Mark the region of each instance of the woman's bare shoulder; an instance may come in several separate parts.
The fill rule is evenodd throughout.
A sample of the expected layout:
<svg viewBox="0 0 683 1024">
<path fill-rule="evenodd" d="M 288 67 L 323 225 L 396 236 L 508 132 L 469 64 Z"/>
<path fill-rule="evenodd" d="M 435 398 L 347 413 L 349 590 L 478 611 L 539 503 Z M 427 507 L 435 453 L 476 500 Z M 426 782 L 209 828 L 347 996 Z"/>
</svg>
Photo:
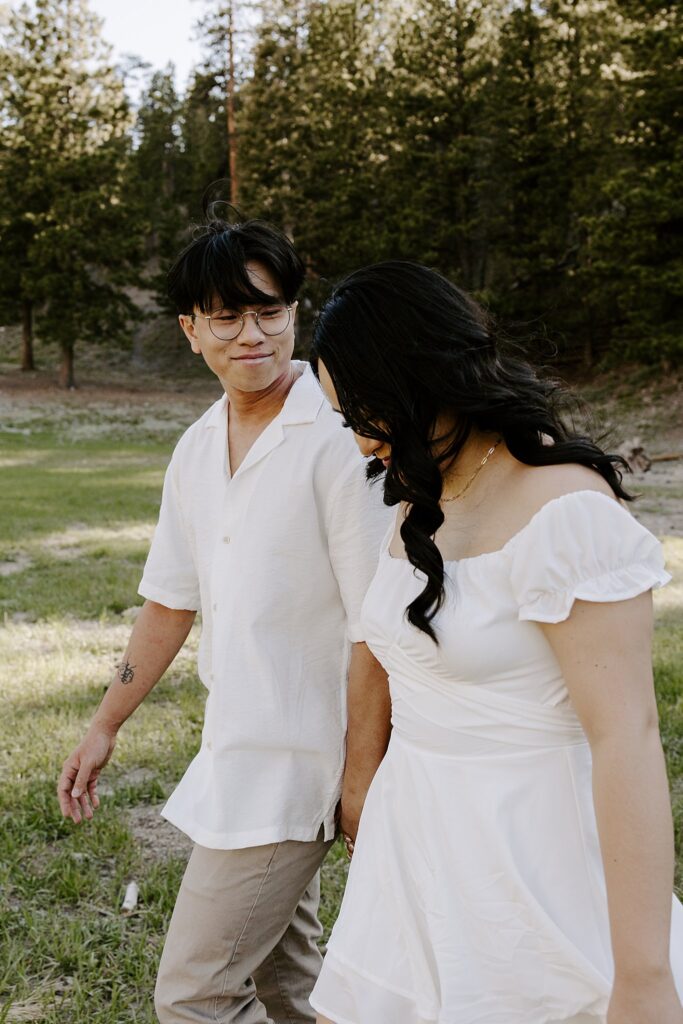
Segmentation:
<svg viewBox="0 0 683 1024">
<path fill-rule="evenodd" d="M 542 466 L 524 466 L 520 475 L 520 483 L 532 498 L 536 494 L 542 503 L 575 491 L 594 490 L 615 498 L 614 492 L 610 485 L 600 473 L 593 469 L 579 464 L 571 463 Z"/>
<path fill-rule="evenodd" d="M 558 464 L 546 466 L 529 466 L 518 463 L 513 480 L 509 480 L 514 487 L 514 494 L 509 495 L 514 501 L 516 508 L 516 519 L 523 523 L 529 520 L 547 503 L 571 493 L 583 491 L 595 491 L 618 501 L 608 482 L 597 471 L 579 464 Z"/>
</svg>

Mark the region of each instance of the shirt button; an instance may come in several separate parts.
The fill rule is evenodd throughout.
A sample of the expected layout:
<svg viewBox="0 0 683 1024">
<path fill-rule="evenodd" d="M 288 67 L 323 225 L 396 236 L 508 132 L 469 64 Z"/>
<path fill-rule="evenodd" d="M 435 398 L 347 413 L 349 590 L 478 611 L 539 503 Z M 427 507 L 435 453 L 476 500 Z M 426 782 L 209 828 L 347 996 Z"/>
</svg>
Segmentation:
<svg viewBox="0 0 683 1024">
<path fill-rule="evenodd" d="M 217 611 L 218 607 L 218 605 L 219 604 L 215 603 L 213 605 L 213 610 L 214 612 Z"/>
<path fill-rule="evenodd" d="M 210 750 L 212 749 L 212 745 L 210 740 L 206 742 L 206 747 L 209 751 Z"/>
<path fill-rule="evenodd" d="M 232 541 L 231 540 L 230 536 L 227 535 L 223 537 L 223 542 L 227 544 L 228 544 Z"/>
</svg>

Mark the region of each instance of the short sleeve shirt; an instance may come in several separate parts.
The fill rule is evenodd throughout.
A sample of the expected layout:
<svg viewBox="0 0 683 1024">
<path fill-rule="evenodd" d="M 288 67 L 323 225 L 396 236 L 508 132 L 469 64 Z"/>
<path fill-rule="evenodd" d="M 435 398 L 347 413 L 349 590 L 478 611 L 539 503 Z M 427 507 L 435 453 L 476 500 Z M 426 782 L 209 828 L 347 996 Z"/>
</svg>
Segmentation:
<svg viewBox="0 0 683 1024">
<path fill-rule="evenodd" d="M 201 846 L 231 849 L 288 840 L 313 841 L 323 826 L 326 839 L 332 836 L 344 759 L 345 697 L 350 643 L 364 640 L 360 619 L 361 604 L 376 568 L 380 542 L 393 513 L 383 505 L 381 486 L 367 484 L 364 462 L 351 436 L 327 402 L 308 366 L 291 388 L 280 414 L 266 427 L 231 478 L 227 462 L 227 396 L 215 403 L 179 440 L 166 475 L 159 519 L 139 590 L 142 596 L 174 609 L 199 609 L 202 619 L 198 674 L 208 690 L 201 748 L 162 813 Z"/>
</svg>

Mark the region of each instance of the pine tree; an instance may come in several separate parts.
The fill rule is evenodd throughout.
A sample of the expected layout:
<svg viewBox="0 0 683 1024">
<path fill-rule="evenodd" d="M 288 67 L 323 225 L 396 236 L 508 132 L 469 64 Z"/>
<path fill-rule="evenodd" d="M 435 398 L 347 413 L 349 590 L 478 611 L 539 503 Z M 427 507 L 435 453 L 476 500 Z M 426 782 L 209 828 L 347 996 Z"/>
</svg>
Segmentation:
<svg viewBox="0 0 683 1024">
<path fill-rule="evenodd" d="M 490 234 L 491 249 L 490 286 L 495 292 L 499 309 L 512 318 L 545 313 L 556 298 L 557 285 L 566 256 L 566 223 L 570 172 L 563 159 L 563 132 L 553 53 L 552 21 L 532 0 L 524 0 L 509 11 L 502 26 L 491 86 L 490 103 L 492 132 L 491 179 L 497 196 Z"/>
<path fill-rule="evenodd" d="M 175 90 L 173 65 L 169 65 L 165 70 L 155 72 L 141 97 L 134 133 L 134 148 L 129 160 L 125 180 L 125 203 L 144 240 L 144 272 L 140 281 L 155 290 L 158 302 L 162 305 L 166 302 L 165 270 L 176 254 L 187 217 L 183 207 L 188 169 L 188 161 L 182 138 L 182 103 Z"/>
<path fill-rule="evenodd" d="M 293 233 L 292 190 L 298 179 L 299 154 L 296 122 L 299 109 L 301 84 L 302 36 L 305 31 L 308 3 L 279 3 L 275 0 L 264 12 L 263 20 L 258 28 L 252 58 L 254 69 L 241 90 L 240 134 L 241 142 L 240 163 L 242 202 L 246 210 L 285 225 Z"/>
<path fill-rule="evenodd" d="M 614 347 L 619 354 L 650 362 L 659 361 L 669 365 L 683 361 L 683 89 L 683 12 L 679 6 L 654 0 L 619 0 L 621 47 L 609 70 L 619 89 L 624 117 L 614 126 L 613 139 L 618 158 L 601 185 L 602 209 L 588 223 L 593 242 L 596 285 L 609 295 L 617 312 Z"/>
<path fill-rule="evenodd" d="M 492 142 L 489 95 L 501 14 L 501 3 L 483 4 L 474 0 L 418 0 L 398 36 L 394 58 L 394 115 L 397 131 L 394 139 L 393 176 L 398 187 L 393 204 L 403 213 L 400 229 L 401 248 L 452 275 L 463 286 L 480 294 L 488 287 L 490 276 L 490 232 L 493 194 L 490 185 Z"/>
<path fill-rule="evenodd" d="M 382 118 L 384 60 L 381 48 L 384 6 L 348 0 L 304 0 L 294 4 L 273 4 L 269 17 L 262 24 L 255 56 L 254 73 L 243 89 L 241 115 L 243 184 L 244 196 L 251 207 L 285 225 L 306 257 L 313 276 L 335 276 L 359 263 L 382 257 L 384 250 L 381 174 L 385 125 Z"/>
<path fill-rule="evenodd" d="M 26 323 L 35 315 L 41 336 L 58 343 L 62 352 L 61 382 L 66 386 L 74 385 L 73 359 L 75 343 L 122 336 L 133 307 L 121 289 L 129 274 L 129 260 L 135 256 L 135 237 L 121 201 L 121 184 L 129 146 L 130 115 L 121 80 L 100 37 L 101 22 L 88 9 L 86 0 L 35 0 L 16 9 L 3 33 L 4 48 L 0 60 L 0 103 L 4 133 L 0 153 L 0 223 L 3 239 L 0 249 L 0 286 L 3 308 L 19 308 Z"/>
<path fill-rule="evenodd" d="M 214 100 L 219 99 L 219 104 L 215 107 L 217 132 L 214 137 L 221 140 L 221 163 L 225 168 L 223 175 L 227 188 L 226 199 L 237 207 L 240 201 L 240 143 L 238 127 L 241 88 L 248 71 L 248 59 L 254 39 L 254 31 L 264 3 L 245 0 L 211 0 L 208 10 L 198 24 L 204 47 L 204 60 L 196 82 L 210 82 L 210 91 Z"/>
<path fill-rule="evenodd" d="M 182 102 L 181 117 L 181 137 L 184 156 L 181 190 L 182 206 L 192 220 L 200 216 L 202 195 L 211 183 L 226 177 L 229 167 L 225 130 L 225 105 L 221 87 L 214 72 L 203 68 L 197 68 L 194 73 Z"/>
</svg>

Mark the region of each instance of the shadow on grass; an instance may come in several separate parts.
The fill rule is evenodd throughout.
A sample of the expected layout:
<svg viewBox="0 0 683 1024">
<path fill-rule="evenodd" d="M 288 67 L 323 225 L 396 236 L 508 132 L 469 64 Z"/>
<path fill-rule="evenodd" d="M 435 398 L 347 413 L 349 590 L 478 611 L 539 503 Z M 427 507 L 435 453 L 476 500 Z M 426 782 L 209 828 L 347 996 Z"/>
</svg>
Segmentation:
<svg viewBox="0 0 683 1024">
<path fill-rule="evenodd" d="M 148 549 L 148 541 L 116 545 L 114 550 L 101 548 L 58 558 L 39 555 L 33 563 L 21 571 L 0 578 L 0 610 L 11 616 L 17 613 L 27 616 L 32 621 L 71 616 L 78 619 L 96 620 L 107 614 L 116 614 L 142 602 L 137 593 Z"/>
<path fill-rule="evenodd" d="M 73 522 L 95 525 L 155 520 L 159 505 L 164 471 L 170 457 L 171 446 L 145 445 L 120 447 L 112 443 L 84 444 L 74 448 L 58 448 L 52 439 L 46 439 L 44 449 L 21 443 L 22 439 L 13 439 L 11 443 L 2 438 L 1 453 L 10 457 L 3 468 L 3 488 L 0 500 L 0 533 L 5 551 L 14 544 L 21 546 L 26 540 L 45 536 Z"/>
</svg>

